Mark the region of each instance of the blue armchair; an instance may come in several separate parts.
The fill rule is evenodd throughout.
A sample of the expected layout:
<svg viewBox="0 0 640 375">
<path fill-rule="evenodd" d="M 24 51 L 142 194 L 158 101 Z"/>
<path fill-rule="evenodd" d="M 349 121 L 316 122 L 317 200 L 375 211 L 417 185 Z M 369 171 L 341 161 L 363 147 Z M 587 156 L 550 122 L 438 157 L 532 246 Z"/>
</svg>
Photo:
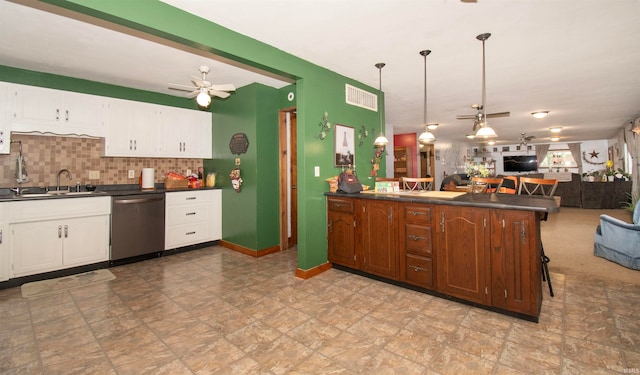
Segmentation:
<svg viewBox="0 0 640 375">
<path fill-rule="evenodd" d="M 600 215 L 600 225 L 596 228 L 594 247 L 594 255 L 604 258 L 622 265 L 631 269 L 640 270 L 640 204 L 636 204 L 633 215 L 633 225 L 606 215 Z"/>
</svg>

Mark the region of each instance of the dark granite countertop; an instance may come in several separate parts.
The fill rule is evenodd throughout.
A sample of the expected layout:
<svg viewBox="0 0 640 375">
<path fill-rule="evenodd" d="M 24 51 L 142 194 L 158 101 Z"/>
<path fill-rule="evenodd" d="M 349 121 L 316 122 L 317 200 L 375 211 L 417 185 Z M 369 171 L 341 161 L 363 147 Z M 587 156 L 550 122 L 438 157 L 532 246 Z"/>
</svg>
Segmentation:
<svg viewBox="0 0 640 375">
<path fill-rule="evenodd" d="M 554 197 L 530 196 L 507 194 L 480 194 L 464 193 L 452 198 L 445 198 L 435 196 L 439 192 L 432 192 L 434 196 L 428 196 L 427 193 L 381 193 L 365 192 L 350 194 L 325 192 L 325 196 L 332 196 L 349 198 L 398 201 L 403 202 L 424 203 L 476 207 L 519 210 L 543 212 L 559 212 L 559 201 Z"/>
<path fill-rule="evenodd" d="M 18 196 L 8 188 L 0 188 L 0 202 L 8 202 L 32 200 L 64 199 L 90 197 L 109 196 L 118 196 L 144 194 L 163 193 L 170 192 L 191 191 L 210 190 L 221 189 L 218 187 L 206 187 L 195 189 L 190 188 L 180 189 L 165 189 L 163 184 L 157 184 L 155 189 L 146 190 L 141 190 L 138 184 L 120 184 L 116 185 L 98 185 L 95 191 L 89 193 L 84 185 L 81 186 L 80 193 L 75 192 L 75 189 L 72 189 L 70 194 L 48 194 L 44 188 L 32 187 L 26 187 L 26 192 Z"/>
</svg>

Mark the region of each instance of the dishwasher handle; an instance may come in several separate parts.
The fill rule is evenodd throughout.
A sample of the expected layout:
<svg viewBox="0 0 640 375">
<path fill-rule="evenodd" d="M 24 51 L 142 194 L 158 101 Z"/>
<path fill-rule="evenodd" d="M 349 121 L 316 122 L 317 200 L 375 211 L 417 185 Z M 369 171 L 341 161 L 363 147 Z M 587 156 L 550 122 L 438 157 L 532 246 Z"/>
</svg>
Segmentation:
<svg viewBox="0 0 640 375">
<path fill-rule="evenodd" d="M 164 200 L 164 196 L 161 196 L 157 197 L 153 197 L 131 198 L 123 198 L 125 199 L 114 198 L 113 201 L 114 204 L 127 204 L 142 203 L 146 203 L 160 201 Z"/>
</svg>

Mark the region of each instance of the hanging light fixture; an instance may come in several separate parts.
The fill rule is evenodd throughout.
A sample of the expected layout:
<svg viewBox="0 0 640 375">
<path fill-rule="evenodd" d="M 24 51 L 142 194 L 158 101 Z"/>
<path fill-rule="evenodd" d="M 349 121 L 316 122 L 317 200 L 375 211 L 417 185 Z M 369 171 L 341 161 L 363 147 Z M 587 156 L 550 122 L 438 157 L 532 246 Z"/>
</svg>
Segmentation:
<svg viewBox="0 0 640 375">
<path fill-rule="evenodd" d="M 424 90 L 423 123 L 425 127 L 424 131 L 420 135 L 418 139 L 419 143 L 426 143 L 435 141 L 435 137 L 429 130 L 429 125 L 427 122 L 427 76 L 426 61 L 427 57 L 431 52 L 431 50 L 423 50 L 418 53 L 424 57 Z M 434 129 L 437 128 L 437 124 L 431 124 L 436 126 Z"/>
<path fill-rule="evenodd" d="M 486 76 L 485 71 L 485 41 L 492 35 L 489 33 L 484 33 L 477 36 L 476 38 L 482 42 L 482 47 L 483 51 L 482 58 L 483 58 L 482 65 L 482 108 L 481 112 L 484 120 L 480 125 L 475 135 L 476 137 L 481 138 L 490 138 L 497 137 L 497 135 L 493 129 L 488 125 L 487 119 L 485 115 L 486 111 L 486 84 L 485 80 Z"/>
<path fill-rule="evenodd" d="M 387 64 L 384 63 L 378 63 L 374 65 L 379 71 L 379 88 L 378 109 L 379 117 L 380 133 L 374 142 L 374 146 L 383 146 L 388 145 L 389 141 L 384 134 L 382 130 L 382 126 L 383 122 L 381 105 L 380 104 L 382 96 L 381 73 L 382 68 Z"/>
</svg>

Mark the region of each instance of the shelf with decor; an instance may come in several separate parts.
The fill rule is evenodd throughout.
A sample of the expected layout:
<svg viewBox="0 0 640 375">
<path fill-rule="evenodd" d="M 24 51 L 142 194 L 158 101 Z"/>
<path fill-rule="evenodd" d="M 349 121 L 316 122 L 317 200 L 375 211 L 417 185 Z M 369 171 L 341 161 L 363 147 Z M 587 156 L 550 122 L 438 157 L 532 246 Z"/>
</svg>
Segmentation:
<svg viewBox="0 0 640 375">
<path fill-rule="evenodd" d="M 412 166 L 411 147 L 394 147 L 394 178 L 405 177 L 411 177 Z"/>
</svg>

